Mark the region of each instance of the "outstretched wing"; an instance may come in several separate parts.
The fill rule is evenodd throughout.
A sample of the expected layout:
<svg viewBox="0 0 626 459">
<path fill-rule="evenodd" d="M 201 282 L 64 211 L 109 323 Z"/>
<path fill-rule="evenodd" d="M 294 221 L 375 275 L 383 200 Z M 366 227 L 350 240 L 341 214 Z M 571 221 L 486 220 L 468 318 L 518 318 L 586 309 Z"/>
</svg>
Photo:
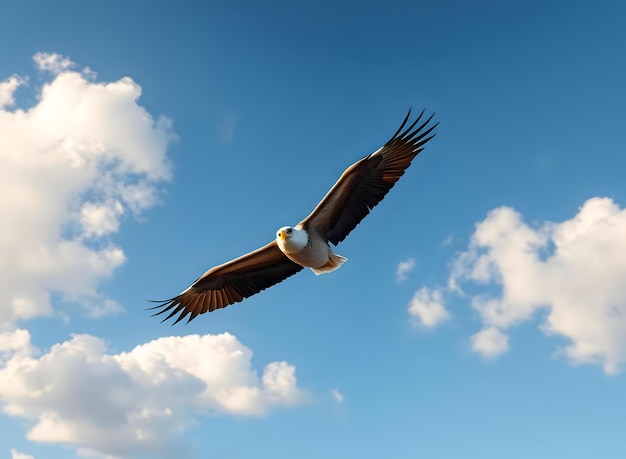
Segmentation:
<svg viewBox="0 0 626 459">
<path fill-rule="evenodd" d="M 162 320 L 165 321 L 180 313 L 174 324 L 189 315 L 187 323 L 192 320 L 198 315 L 231 305 L 255 294 L 282 281 L 300 271 L 303 267 L 287 258 L 278 247 L 275 240 L 265 246 L 229 262 L 210 269 L 187 289 L 179 295 L 168 300 L 160 301 L 158 305 L 150 309 L 161 309 L 155 316 L 169 311 L 169 315 Z"/>
<path fill-rule="evenodd" d="M 308 217 L 300 223 L 305 229 L 313 229 L 327 237 L 329 241 L 337 246 L 384 197 L 404 173 L 415 157 L 422 151 L 424 146 L 435 134 L 430 135 L 438 123 L 428 126 L 434 115 L 418 125 L 424 114 L 424 110 L 413 123 L 404 130 L 411 113 L 410 109 L 401 126 L 391 139 L 379 150 L 363 158 L 349 167 Z"/>
</svg>

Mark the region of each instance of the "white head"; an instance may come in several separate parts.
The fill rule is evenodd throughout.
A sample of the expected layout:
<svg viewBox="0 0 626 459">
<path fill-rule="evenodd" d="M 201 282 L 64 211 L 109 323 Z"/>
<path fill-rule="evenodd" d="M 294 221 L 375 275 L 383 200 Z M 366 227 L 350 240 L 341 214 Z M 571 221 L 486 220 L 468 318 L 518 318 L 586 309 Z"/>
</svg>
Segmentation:
<svg viewBox="0 0 626 459">
<path fill-rule="evenodd" d="M 281 251 L 288 253 L 294 253 L 298 252 L 306 246 L 308 242 L 308 233 L 303 229 L 299 229 L 287 226 L 281 228 L 277 231 L 276 240 Z"/>
</svg>

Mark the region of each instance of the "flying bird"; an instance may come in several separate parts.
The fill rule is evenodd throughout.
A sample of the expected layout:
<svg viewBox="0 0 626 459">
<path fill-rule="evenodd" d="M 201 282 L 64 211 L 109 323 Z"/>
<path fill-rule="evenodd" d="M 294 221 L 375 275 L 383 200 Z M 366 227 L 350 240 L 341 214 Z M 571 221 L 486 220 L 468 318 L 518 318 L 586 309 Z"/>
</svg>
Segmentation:
<svg viewBox="0 0 626 459">
<path fill-rule="evenodd" d="M 228 262 L 210 269 L 179 295 L 164 301 L 158 301 L 158 305 L 149 309 L 161 309 L 153 315 L 168 313 L 163 322 L 179 314 L 174 325 L 189 315 L 187 323 L 201 314 L 225 307 L 238 302 L 278 283 L 308 267 L 317 275 L 334 271 L 348 259 L 335 253 L 329 243 L 336 245 L 343 241 L 357 225 L 384 197 L 404 173 L 414 159 L 423 149 L 425 144 L 436 135 L 432 132 L 439 123 L 431 124 L 432 115 L 420 124 L 424 111 L 405 129 L 411 114 L 410 109 L 399 129 L 380 149 L 364 157 L 346 169 L 339 179 L 309 215 L 295 226 L 284 226 L 277 231 L 275 240 L 254 251 Z"/>
</svg>

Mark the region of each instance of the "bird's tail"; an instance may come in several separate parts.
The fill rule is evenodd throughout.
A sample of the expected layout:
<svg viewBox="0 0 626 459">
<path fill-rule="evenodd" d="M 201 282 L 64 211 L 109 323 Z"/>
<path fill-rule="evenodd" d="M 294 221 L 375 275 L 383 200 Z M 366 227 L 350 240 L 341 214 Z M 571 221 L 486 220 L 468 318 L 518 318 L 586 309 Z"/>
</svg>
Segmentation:
<svg viewBox="0 0 626 459">
<path fill-rule="evenodd" d="M 339 268 L 347 259 L 347 258 L 337 254 L 331 252 L 328 262 L 324 265 L 318 268 L 310 268 L 316 275 L 318 275 L 331 272 Z"/>
</svg>

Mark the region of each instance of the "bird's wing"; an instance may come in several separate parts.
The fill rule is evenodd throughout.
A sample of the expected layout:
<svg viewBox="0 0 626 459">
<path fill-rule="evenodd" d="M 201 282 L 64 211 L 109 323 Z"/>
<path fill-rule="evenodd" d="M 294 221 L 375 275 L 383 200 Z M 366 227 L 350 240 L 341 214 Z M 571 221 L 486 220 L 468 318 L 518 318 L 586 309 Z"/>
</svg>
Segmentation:
<svg viewBox="0 0 626 459">
<path fill-rule="evenodd" d="M 363 158 L 349 167 L 308 217 L 300 223 L 305 229 L 313 229 L 326 236 L 329 241 L 337 246 L 384 197 L 404 173 L 415 157 L 422 151 L 424 146 L 435 134 L 430 134 L 439 123 L 428 126 L 434 115 L 418 125 L 424 113 L 424 110 L 413 123 L 404 130 L 411 113 L 410 109 L 401 126 L 390 140 L 376 152 Z"/>
<path fill-rule="evenodd" d="M 163 321 L 167 320 L 180 313 L 174 324 L 189 316 L 187 323 L 200 314 L 222 308 L 240 301 L 284 280 L 300 271 L 303 267 L 287 258 L 278 247 L 276 241 L 272 241 L 267 245 L 236 259 L 210 269 L 198 279 L 186 290 L 176 297 L 163 301 L 159 301 L 160 304 L 150 309 L 162 308 L 154 316 L 170 311 Z"/>
</svg>

